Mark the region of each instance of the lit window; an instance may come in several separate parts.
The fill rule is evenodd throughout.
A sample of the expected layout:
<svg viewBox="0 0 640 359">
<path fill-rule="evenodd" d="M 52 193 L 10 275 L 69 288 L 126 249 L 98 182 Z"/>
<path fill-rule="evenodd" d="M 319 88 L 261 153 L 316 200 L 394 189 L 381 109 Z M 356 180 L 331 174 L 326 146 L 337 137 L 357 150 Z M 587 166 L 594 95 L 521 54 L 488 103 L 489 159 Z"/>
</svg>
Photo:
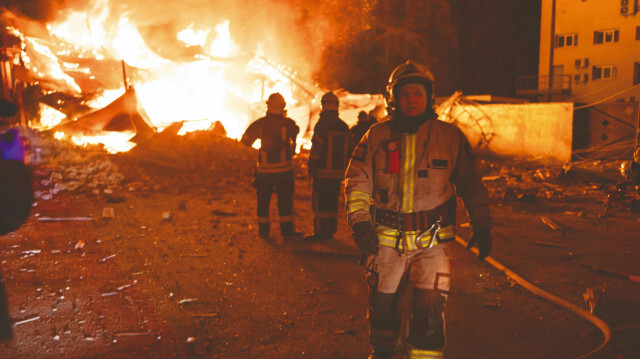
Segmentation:
<svg viewBox="0 0 640 359">
<path fill-rule="evenodd" d="M 610 43 L 614 42 L 618 42 L 619 36 L 619 31 L 617 30 L 605 30 L 601 31 L 595 31 L 594 34 L 594 44 Z"/>
<path fill-rule="evenodd" d="M 612 79 L 616 78 L 617 72 L 617 67 L 613 65 L 606 65 L 602 66 L 593 66 L 592 77 L 593 80 L 602 79 Z"/>
<path fill-rule="evenodd" d="M 557 48 L 566 47 L 573 47 L 577 46 L 578 42 L 578 35 L 576 34 L 566 34 L 562 35 L 556 35 L 555 47 Z"/>
</svg>

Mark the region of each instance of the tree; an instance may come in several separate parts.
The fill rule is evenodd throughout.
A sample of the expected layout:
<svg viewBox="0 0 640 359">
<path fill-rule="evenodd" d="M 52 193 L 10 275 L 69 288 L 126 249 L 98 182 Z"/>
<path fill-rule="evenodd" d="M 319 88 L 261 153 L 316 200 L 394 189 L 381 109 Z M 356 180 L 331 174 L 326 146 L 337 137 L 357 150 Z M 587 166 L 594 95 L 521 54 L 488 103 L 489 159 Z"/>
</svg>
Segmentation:
<svg viewBox="0 0 640 359">
<path fill-rule="evenodd" d="M 378 93 L 383 91 L 387 77 L 395 67 L 409 58 L 429 66 L 439 80 L 437 91 L 448 92 L 455 81 L 454 71 L 445 64 L 450 62 L 457 45 L 456 33 L 450 21 L 450 12 L 448 3 L 444 0 L 421 1 L 417 0 L 380 0 L 373 6 L 367 25 L 353 37 L 329 43 L 324 50 L 321 62 L 321 69 L 317 74 L 316 78 L 320 84 L 333 89 L 339 84 L 351 92 Z"/>
</svg>

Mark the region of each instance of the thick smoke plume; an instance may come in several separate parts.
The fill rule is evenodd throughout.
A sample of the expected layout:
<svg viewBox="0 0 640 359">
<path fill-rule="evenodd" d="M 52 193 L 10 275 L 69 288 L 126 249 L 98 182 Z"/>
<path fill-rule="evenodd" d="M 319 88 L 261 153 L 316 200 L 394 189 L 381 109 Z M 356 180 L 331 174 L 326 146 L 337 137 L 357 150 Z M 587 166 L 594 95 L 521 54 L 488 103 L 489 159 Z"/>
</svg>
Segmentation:
<svg viewBox="0 0 640 359">
<path fill-rule="evenodd" d="M 87 1 L 79 0 L 0 0 L 0 5 L 10 10 L 19 16 L 23 16 L 31 20 L 46 22 L 51 21 L 55 19 L 62 14 L 68 11 L 81 9 L 87 5 Z"/>
</svg>

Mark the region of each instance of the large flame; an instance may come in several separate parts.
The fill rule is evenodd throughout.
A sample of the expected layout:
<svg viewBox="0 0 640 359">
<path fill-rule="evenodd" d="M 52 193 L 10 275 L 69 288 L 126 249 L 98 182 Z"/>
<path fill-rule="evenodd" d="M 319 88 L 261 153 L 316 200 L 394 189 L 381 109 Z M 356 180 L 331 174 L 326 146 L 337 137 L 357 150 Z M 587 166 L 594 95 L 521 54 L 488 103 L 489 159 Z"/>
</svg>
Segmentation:
<svg viewBox="0 0 640 359">
<path fill-rule="evenodd" d="M 123 61 L 128 74 L 128 85 L 133 86 L 142 105 L 153 125 L 160 130 L 177 121 L 184 122 L 180 134 L 192 131 L 210 128 L 215 121 L 220 121 L 224 126 L 229 137 L 238 138 L 256 114 L 264 110 L 264 101 L 270 93 L 279 92 L 284 96 L 290 109 L 297 105 L 295 77 L 294 72 L 265 59 L 261 54 L 260 45 L 255 49 L 241 49 L 231 37 L 228 21 L 222 21 L 213 28 L 200 28 L 195 24 L 190 24 L 176 33 L 174 37 L 188 49 L 197 49 L 191 58 L 178 61 L 166 58 L 156 53 L 146 44 L 137 27 L 123 14 L 118 14 L 118 25 L 110 24 L 108 20 L 116 17 L 109 13 L 108 0 L 98 0 L 94 9 L 84 12 L 74 12 L 62 22 L 51 23 L 46 26 L 52 40 L 45 40 L 25 35 L 14 29 L 28 48 L 39 55 L 40 62 L 30 61 L 27 50 L 23 54 L 26 65 L 37 78 L 54 78 L 60 80 L 68 93 L 82 94 L 82 87 L 69 73 L 84 74 L 91 80 L 99 80 L 93 73 L 92 64 L 102 61 Z M 133 145 L 124 143 L 133 135 L 111 134 L 102 136 L 76 136 L 73 140 L 77 143 L 103 143 L 112 151 L 128 150 Z M 120 88 L 104 88 L 100 96 L 88 104 L 97 110 L 124 93 L 125 85 L 123 80 Z M 51 108 L 45 108 L 41 113 L 40 126 L 50 128 L 65 118 Z"/>
</svg>

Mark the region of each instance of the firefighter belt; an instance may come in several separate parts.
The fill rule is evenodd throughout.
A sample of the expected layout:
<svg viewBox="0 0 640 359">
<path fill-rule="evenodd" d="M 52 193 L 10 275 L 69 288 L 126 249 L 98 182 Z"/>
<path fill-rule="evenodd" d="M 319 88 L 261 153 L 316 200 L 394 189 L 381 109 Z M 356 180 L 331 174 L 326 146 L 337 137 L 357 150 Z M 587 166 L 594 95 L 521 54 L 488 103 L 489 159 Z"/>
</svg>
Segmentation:
<svg viewBox="0 0 640 359">
<path fill-rule="evenodd" d="M 456 197 L 452 196 L 450 200 L 431 210 L 405 213 L 388 210 L 380 208 L 373 208 L 374 213 L 375 223 L 398 232 L 395 245 L 396 249 L 401 251 L 408 250 L 429 248 L 439 243 L 445 243 L 451 241 L 455 238 L 454 230 L 456 203 Z M 403 233 L 408 234 L 416 233 L 416 235 L 403 235 Z M 403 243 L 404 242 L 411 241 L 415 243 Z"/>
</svg>

